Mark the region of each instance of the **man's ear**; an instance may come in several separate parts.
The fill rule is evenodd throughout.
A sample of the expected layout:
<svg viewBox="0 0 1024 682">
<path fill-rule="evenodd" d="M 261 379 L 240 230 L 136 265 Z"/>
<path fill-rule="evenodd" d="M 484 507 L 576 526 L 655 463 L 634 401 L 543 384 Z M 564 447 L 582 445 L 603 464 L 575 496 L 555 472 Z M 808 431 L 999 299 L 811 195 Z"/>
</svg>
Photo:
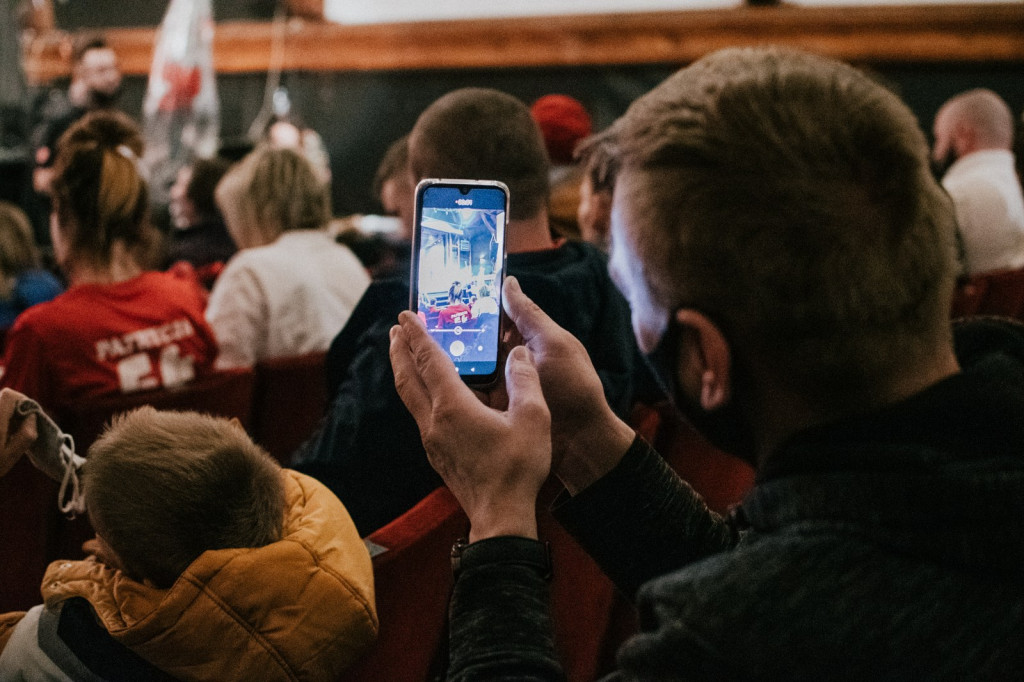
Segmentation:
<svg viewBox="0 0 1024 682">
<path fill-rule="evenodd" d="M 977 150 L 977 133 L 973 126 L 969 125 L 966 121 L 960 120 L 955 125 L 953 129 L 950 142 L 950 146 L 953 148 L 958 159 L 963 156 Z"/>
<path fill-rule="evenodd" d="M 610 219 L 612 207 L 612 193 L 607 191 L 599 191 L 593 193 L 593 199 L 597 204 L 597 210 L 600 218 L 594 221 L 594 227 L 595 231 L 606 245 L 609 241 L 610 229 Z"/>
<path fill-rule="evenodd" d="M 699 403 L 702 409 L 710 411 L 723 407 L 731 399 L 731 351 L 725 337 L 716 325 L 702 313 L 692 309 L 680 309 L 675 312 L 675 320 L 683 329 L 678 365 L 675 369 L 679 384 L 693 400 Z"/>
</svg>

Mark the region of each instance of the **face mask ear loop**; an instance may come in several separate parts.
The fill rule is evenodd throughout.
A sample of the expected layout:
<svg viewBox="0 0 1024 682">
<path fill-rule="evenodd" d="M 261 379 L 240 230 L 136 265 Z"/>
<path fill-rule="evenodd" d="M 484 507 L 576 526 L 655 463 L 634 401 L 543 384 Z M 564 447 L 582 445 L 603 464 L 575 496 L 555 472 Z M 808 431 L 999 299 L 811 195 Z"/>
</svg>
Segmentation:
<svg viewBox="0 0 1024 682">
<path fill-rule="evenodd" d="M 59 510 L 67 515 L 69 519 L 75 519 L 77 515 L 85 512 L 85 501 L 80 482 L 80 470 L 85 459 L 74 452 L 74 441 L 72 435 L 61 433 L 60 458 L 64 469 L 64 473 L 59 489 L 57 501 Z"/>
</svg>

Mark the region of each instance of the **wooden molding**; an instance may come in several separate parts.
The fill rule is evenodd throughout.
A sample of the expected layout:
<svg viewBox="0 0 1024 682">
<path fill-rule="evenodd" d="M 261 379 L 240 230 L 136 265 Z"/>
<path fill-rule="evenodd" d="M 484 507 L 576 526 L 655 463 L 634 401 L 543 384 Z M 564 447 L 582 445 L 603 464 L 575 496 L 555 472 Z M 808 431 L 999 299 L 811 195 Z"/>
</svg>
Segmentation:
<svg viewBox="0 0 1024 682">
<path fill-rule="evenodd" d="M 812 8 L 785 6 L 608 15 L 573 16 L 345 26 L 292 16 L 286 24 L 282 66 L 284 70 L 328 71 L 567 66 L 664 63 L 685 64 L 721 47 L 773 43 L 804 49 L 858 63 L 1024 61 L 1024 3 L 1005 4 Z M 227 22 L 217 25 L 214 48 L 215 66 L 220 74 L 268 71 L 273 30 L 270 22 Z M 44 82 L 68 74 L 67 54 L 58 47 L 70 37 L 54 32 L 29 41 L 25 62 L 31 82 Z M 127 75 L 148 74 L 155 35 L 154 28 L 108 29 L 107 36 Z M 291 0 L 314 10 L 317 0 Z"/>
</svg>

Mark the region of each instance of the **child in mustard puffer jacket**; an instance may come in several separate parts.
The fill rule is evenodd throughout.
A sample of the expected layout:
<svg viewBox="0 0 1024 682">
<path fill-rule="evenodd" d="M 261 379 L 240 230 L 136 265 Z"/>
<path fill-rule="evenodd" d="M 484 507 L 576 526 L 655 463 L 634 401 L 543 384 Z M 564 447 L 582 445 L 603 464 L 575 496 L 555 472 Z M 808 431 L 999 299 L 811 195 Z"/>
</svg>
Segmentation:
<svg viewBox="0 0 1024 682">
<path fill-rule="evenodd" d="M 95 555 L 81 561 L 55 562 L 48 567 L 41 589 L 45 603 L 26 612 L 0 615 L 0 679 L 89 680 L 121 679 L 240 680 L 333 680 L 375 640 L 377 628 L 370 557 L 344 507 L 331 492 L 313 479 L 278 466 L 235 422 L 199 414 L 142 408 L 114 420 L 84 459 L 59 446 L 64 438 L 34 402 L 8 389 L 0 393 L 0 476 L 24 450 L 45 473 L 74 482 L 81 469 L 81 495 L 71 494 L 66 508 L 85 507 L 97 536 L 85 546 Z"/>
</svg>

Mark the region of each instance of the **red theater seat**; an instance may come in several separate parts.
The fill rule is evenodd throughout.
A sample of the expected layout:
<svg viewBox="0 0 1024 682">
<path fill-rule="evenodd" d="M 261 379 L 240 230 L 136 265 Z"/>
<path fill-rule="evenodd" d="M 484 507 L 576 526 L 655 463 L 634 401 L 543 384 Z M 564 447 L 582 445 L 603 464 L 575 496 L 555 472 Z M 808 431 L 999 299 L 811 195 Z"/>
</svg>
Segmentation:
<svg viewBox="0 0 1024 682">
<path fill-rule="evenodd" d="M 75 438 L 76 450 L 83 455 L 105 426 L 115 415 L 148 405 L 163 410 L 189 410 L 237 419 L 246 428 L 250 427 L 254 380 L 253 370 L 247 369 L 236 369 L 215 373 L 182 386 L 129 394 L 65 405 L 55 410 L 54 418 L 64 431 Z"/>
<path fill-rule="evenodd" d="M 401 517 L 366 538 L 371 546 L 385 549 L 374 557 L 375 588 L 380 628 L 378 642 L 368 655 L 345 674 L 343 680 L 423 681 L 443 674 L 447 655 L 447 610 L 452 584 L 450 550 L 454 541 L 468 533 L 468 520 L 447 488 L 439 488 Z M 635 629 L 635 612 L 593 561 L 555 521 L 547 509 L 548 500 L 561 488 L 552 481 L 542 493 L 538 516 L 540 537 L 550 543 L 554 565 L 551 587 L 551 605 L 557 651 L 570 681 L 592 680 L 610 669 L 617 646 Z"/>
<path fill-rule="evenodd" d="M 327 392 L 324 374 L 326 351 L 295 357 L 266 360 L 257 364 L 255 370 L 256 381 L 253 401 L 252 432 L 254 439 L 282 464 L 287 465 L 293 452 L 312 434 L 325 414 L 327 406 Z"/>
<path fill-rule="evenodd" d="M 58 513 L 57 502 L 58 485 L 36 469 L 27 458 L 22 458 L 0 481 L 0 514 L 4 518 L 0 524 L 0 613 L 25 610 L 41 602 L 40 585 L 49 555 L 47 544 L 53 537 L 51 530 Z"/>
<path fill-rule="evenodd" d="M 40 602 L 39 585 L 47 564 L 57 558 L 82 558 L 81 543 L 94 535 L 86 517 L 69 520 L 57 509 L 57 485 L 34 468 L 28 459 L 22 459 L 0 482 L 0 513 L 5 518 L 0 528 L 0 609 L 4 611 L 27 608 Z M 252 370 L 234 370 L 215 374 L 182 387 L 87 401 L 55 409 L 52 416 L 65 432 L 74 436 L 77 453 L 85 455 L 91 444 L 114 415 L 145 405 L 152 405 L 160 409 L 193 410 L 238 419 L 244 426 L 248 425 L 252 399 L 253 375 Z"/>
<path fill-rule="evenodd" d="M 468 533 L 468 520 L 447 488 L 440 487 L 403 515 L 370 535 L 366 540 L 372 551 L 380 551 L 373 558 L 377 612 L 380 625 L 377 642 L 372 650 L 345 674 L 343 680 L 368 682 L 381 680 L 419 682 L 432 679 L 431 671 L 442 665 L 446 634 L 447 607 L 452 585 L 450 550 L 455 541 Z"/>
<path fill-rule="evenodd" d="M 634 410 L 631 421 L 633 426 L 665 459 L 672 468 L 703 497 L 709 508 L 724 515 L 733 504 L 739 503 L 753 485 L 755 472 L 752 467 L 743 461 L 718 449 L 709 443 L 687 422 L 683 420 L 666 404 L 656 406 L 638 405 Z"/>
<path fill-rule="evenodd" d="M 994 315 L 1024 319 L 1024 268 L 986 273 L 975 275 L 959 285 L 954 296 L 952 311 L 953 318 L 973 315 Z"/>
</svg>

